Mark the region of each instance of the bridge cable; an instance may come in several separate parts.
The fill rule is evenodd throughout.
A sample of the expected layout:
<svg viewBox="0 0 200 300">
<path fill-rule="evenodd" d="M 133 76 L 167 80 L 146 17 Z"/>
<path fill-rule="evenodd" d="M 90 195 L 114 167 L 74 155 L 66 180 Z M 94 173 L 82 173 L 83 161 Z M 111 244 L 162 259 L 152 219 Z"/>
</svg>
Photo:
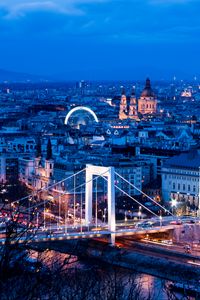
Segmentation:
<svg viewBox="0 0 200 300">
<path fill-rule="evenodd" d="M 114 173 L 127 183 L 135 189 L 141 193 L 145 196 L 150 200 L 160 207 L 161 208 L 166 212 L 168 212 L 171 216 L 175 217 L 173 213 L 172 213 L 167 209 L 153 199 L 145 193 L 130 182 L 118 173 L 116 172 Z"/>
<path fill-rule="evenodd" d="M 95 206 L 95 213 L 96 225 L 96 229 L 98 227 L 98 223 L 97 219 L 98 215 L 97 207 L 98 205 L 97 204 L 98 200 L 97 189 L 98 185 L 97 187 L 97 182 L 98 178 L 96 178 L 96 196 L 95 203 L 96 201 Z"/>
<path fill-rule="evenodd" d="M 152 211 L 148 208 L 146 207 L 133 197 L 131 196 L 126 192 L 122 189 L 120 188 L 115 184 L 114 185 L 116 188 L 127 196 L 141 206 L 146 210 L 147 210 L 152 214 L 158 218 L 159 216 Z M 108 179 L 104 177 L 103 178 L 108 182 Z"/>
<path fill-rule="evenodd" d="M 75 225 L 76 221 L 75 223 L 76 213 L 76 197 L 75 188 L 76 182 L 75 178 L 76 178 L 74 175 L 74 177 L 73 180 L 74 178 L 73 182 L 74 186 L 73 199 L 73 204 L 74 208 L 73 206 L 74 218 L 74 227 Z"/>
<path fill-rule="evenodd" d="M 34 191 L 35 194 L 36 192 L 36 194 L 41 192 L 43 191 L 47 191 L 53 187 L 66 181 L 79 174 L 86 170 L 86 168 L 85 168 L 81 170 L 74 174 L 73 174 L 66 178 L 51 185 L 46 187 L 44 187 L 38 190 Z M 11 202 L 14 204 L 20 202 L 29 198 L 29 197 L 33 197 L 34 196 L 30 196 L 30 193 L 29 195 L 19 199 L 14 201 L 15 202 Z"/>
<path fill-rule="evenodd" d="M 88 183 L 95 180 L 100 177 L 103 177 L 104 179 L 103 174 L 104 176 L 107 172 L 108 174 L 108 170 L 104 172 L 96 176 L 98 177 L 94 178 L 93 178 L 82 184 L 81 184 L 74 189 L 75 188 L 73 188 L 67 192 L 56 191 L 62 193 L 62 195 L 67 195 L 74 191 L 75 190 L 76 190 L 84 186 Z M 43 202 L 38 204 L 34 205 L 31 207 L 32 209 L 43 205 L 44 203 L 48 203 L 50 201 L 48 200 L 44 200 Z M 24 212 L 28 210 L 26 209 L 25 209 Z"/>
</svg>

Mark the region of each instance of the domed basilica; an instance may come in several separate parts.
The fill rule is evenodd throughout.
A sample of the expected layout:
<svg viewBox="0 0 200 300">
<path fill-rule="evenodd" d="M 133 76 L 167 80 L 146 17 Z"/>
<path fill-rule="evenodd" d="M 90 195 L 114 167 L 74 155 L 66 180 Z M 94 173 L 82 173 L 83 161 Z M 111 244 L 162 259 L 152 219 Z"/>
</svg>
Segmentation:
<svg viewBox="0 0 200 300">
<path fill-rule="evenodd" d="M 129 106 L 128 107 L 126 94 L 124 90 L 122 92 L 119 114 L 119 119 L 123 120 L 124 119 L 133 119 L 138 120 L 138 112 L 142 114 L 142 115 L 149 114 L 155 114 L 157 110 L 157 99 L 151 87 L 150 79 L 148 77 L 146 80 L 146 85 L 142 92 L 137 105 L 137 101 L 134 90 L 131 95 L 130 100 Z"/>
</svg>

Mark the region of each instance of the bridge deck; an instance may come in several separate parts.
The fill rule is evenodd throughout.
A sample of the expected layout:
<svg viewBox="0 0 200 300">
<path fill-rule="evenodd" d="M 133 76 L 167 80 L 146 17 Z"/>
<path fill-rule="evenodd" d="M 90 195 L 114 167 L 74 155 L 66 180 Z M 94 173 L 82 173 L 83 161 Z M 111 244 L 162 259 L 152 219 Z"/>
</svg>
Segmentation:
<svg viewBox="0 0 200 300">
<path fill-rule="evenodd" d="M 86 231 L 88 232 L 74 232 L 62 233 L 64 232 L 56 233 L 52 233 L 52 234 L 43 231 L 39 233 L 27 235 L 23 236 L 19 239 L 17 237 L 11 241 L 11 244 L 20 243 L 43 242 L 48 241 L 65 240 L 82 239 L 86 239 L 100 237 L 108 235 L 122 236 L 133 235 L 141 235 L 151 233 L 165 232 L 170 230 L 174 230 L 177 226 L 178 225 L 168 225 L 166 226 L 146 228 L 144 229 L 140 228 L 138 229 L 134 228 L 128 229 L 129 228 L 121 229 L 112 232 L 108 230 Z M 0 243 L 1 245 L 5 244 L 5 238 L 1 238 L 3 239 L 0 239 Z"/>
</svg>

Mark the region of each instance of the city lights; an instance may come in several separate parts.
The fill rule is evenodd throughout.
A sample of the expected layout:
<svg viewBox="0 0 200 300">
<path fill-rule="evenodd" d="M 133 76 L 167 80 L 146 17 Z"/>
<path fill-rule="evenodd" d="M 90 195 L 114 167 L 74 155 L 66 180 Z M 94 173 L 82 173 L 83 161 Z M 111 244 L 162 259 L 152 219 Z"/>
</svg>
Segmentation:
<svg viewBox="0 0 200 300">
<path fill-rule="evenodd" d="M 0 6 L 1 22 L 0 109 L 0 274 L 1 299 L 111 299 L 152 299 L 199 298 L 200 248 L 200 86 L 199 65 L 200 1 L 179 0 L 119 1 L 80 0 L 72 1 L 55 0 L 47 1 L 26 0 L 10 1 L 2 0 Z"/>
</svg>

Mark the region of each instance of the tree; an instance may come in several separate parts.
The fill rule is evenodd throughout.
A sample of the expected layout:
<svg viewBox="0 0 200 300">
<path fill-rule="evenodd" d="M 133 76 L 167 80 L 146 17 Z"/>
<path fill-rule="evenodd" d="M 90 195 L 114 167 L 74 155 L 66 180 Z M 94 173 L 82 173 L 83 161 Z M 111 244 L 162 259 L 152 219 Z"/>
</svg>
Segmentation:
<svg viewBox="0 0 200 300">
<path fill-rule="evenodd" d="M 47 152 L 46 159 L 48 160 L 52 159 L 52 146 L 51 141 L 52 140 L 48 139 L 47 148 Z"/>
<path fill-rule="evenodd" d="M 8 180 L 5 184 L 0 184 L 0 189 L 1 193 L 0 198 L 0 203 L 5 201 L 5 199 L 7 199 L 6 201 L 11 204 L 11 203 L 17 199 L 19 199 L 28 196 L 31 192 L 31 191 L 25 184 L 21 182 L 17 179 L 17 180 L 14 178 L 9 178 L 9 182 Z"/>
<path fill-rule="evenodd" d="M 138 116 L 141 121 L 143 117 L 142 113 L 138 112 Z"/>
<path fill-rule="evenodd" d="M 194 115 L 193 115 L 191 120 L 193 121 L 197 121 L 197 117 Z"/>
<path fill-rule="evenodd" d="M 36 157 L 38 158 L 42 156 L 42 149 L 40 137 L 37 142 L 36 149 Z"/>
</svg>

